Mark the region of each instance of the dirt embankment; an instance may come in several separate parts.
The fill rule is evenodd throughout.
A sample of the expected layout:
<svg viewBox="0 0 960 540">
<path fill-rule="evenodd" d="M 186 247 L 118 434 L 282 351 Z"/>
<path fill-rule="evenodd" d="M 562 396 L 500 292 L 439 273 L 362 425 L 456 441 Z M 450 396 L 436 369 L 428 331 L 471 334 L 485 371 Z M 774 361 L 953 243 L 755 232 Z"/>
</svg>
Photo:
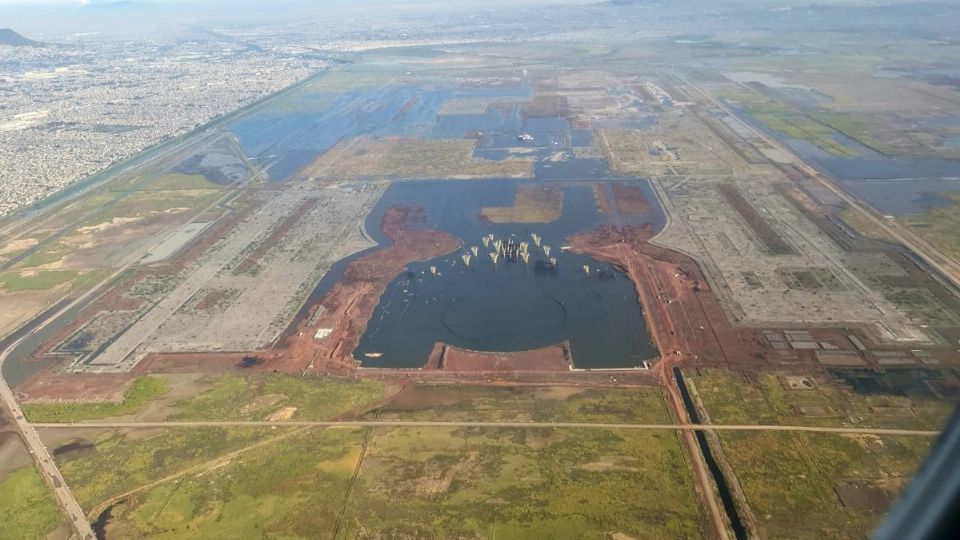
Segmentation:
<svg viewBox="0 0 960 540">
<path fill-rule="evenodd" d="M 16 388 L 17 398 L 22 402 L 40 402 L 75 401 L 79 402 L 94 401 L 120 401 L 127 386 L 139 374 L 135 372 L 125 373 L 64 373 L 51 371 L 42 372 L 42 376 L 33 377 Z"/>
<path fill-rule="evenodd" d="M 773 227 L 746 199 L 737 187 L 729 183 L 716 186 L 719 192 L 744 220 L 757 236 L 770 255 L 797 255 L 796 251 L 791 244 L 784 239 Z"/>
<path fill-rule="evenodd" d="M 460 240 L 446 232 L 421 228 L 426 219 L 423 209 L 394 205 L 387 210 L 380 224 L 381 230 L 392 242 L 390 246 L 377 250 L 350 263 L 346 269 L 343 278 L 331 288 L 311 311 L 311 315 L 298 324 L 296 333 L 280 346 L 285 348 L 275 362 L 269 362 L 269 367 L 286 371 L 308 370 L 319 371 L 335 370 L 353 366 L 352 354 L 386 286 L 411 262 L 433 258 L 453 251 L 460 246 Z M 321 339 L 314 339 L 318 329 L 330 329 L 330 334 Z"/>
<path fill-rule="evenodd" d="M 685 255 L 648 243 L 653 233 L 650 224 L 643 226 L 629 226 L 618 228 L 609 225 L 570 238 L 572 249 L 620 266 L 634 283 L 650 335 L 661 353 L 661 359 L 654 365 L 654 371 L 667 393 L 667 403 L 676 422 L 686 423 L 688 419 L 677 387 L 672 378 L 672 367 L 708 365 L 725 366 L 752 358 L 751 352 L 759 352 L 764 347 L 751 331 L 736 329 L 729 324 L 717 300 L 710 290 L 696 262 Z M 707 514 L 718 528 L 725 529 L 722 513 L 712 487 L 709 473 L 696 445 L 692 431 L 682 431 L 680 435 L 693 468 L 696 489 L 706 505 Z"/>
<path fill-rule="evenodd" d="M 608 195 L 606 183 L 592 183 L 591 186 L 597 210 L 600 214 L 608 215 L 614 213 L 613 203 Z"/>
<path fill-rule="evenodd" d="M 489 352 L 475 351 L 452 346 L 439 342 L 434 345 L 425 367 L 432 370 L 442 370 L 453 374 L 510 373 L 517 371 L 540 372 L 569 371 L 572 367 L 569 355 L 569 344 L 565 342 L 537 349 L 515 352 Z"/>
<path fill-rule="evenodd" d="M 734 328 L 727 319 L 695 261 L 683 254 L 648 243 L 653 234 L 652 226 L 648 225 L 617 227 L 606 225 L 590 232 L 576 235 L 569 239 L 572 250 L 615 264 L 627 274 L 635 285 L 639 301 L 642 305 L 648 330 L 665 364 L 728 366 L 758 361 L 755 355 L 766 349 L 751 330 Z"/>
</svg>

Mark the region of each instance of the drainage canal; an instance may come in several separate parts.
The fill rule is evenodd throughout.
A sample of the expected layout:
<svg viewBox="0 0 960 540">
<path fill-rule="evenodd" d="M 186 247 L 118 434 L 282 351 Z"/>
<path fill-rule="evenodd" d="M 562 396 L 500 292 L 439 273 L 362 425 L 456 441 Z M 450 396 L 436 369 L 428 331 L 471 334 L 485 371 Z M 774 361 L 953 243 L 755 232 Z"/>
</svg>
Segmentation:
<svg viewBox="0 0 960 540">
<path fill-rule="evenodd" d="M 728 485 L 710 449 L 705 433 L 701 430 L 696 430 L 695 435 L 704 458 L 718 489 L 723 506 L 737 540 L 747 540 L 748 536 L 746 529 L 741 521 Z M 691 423 L 699 424 L 701 420 L 691 399 L 687 389 L 680 369 L 675 367 L 673 373 L 681 394 L 682 399 Z"/>
</svg>

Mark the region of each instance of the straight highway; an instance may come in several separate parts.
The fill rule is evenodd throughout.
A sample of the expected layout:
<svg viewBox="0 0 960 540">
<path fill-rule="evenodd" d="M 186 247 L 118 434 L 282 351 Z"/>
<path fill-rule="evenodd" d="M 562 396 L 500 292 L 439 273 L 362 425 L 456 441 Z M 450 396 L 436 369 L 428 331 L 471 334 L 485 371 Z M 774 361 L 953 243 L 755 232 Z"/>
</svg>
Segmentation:
<svg viewBox="0 0 960 540">
<path fill-rule="evenodd" d="M 25 418 L 17 403 L 11 390 L 4 379 L 0 376 L 0 400 L 11 413 L 23 442 L 56 499 L 63 512 L 69 519 L 69 524 L 75 533 L 83 540 L 92 540 L 96 537 L 79 504 L 65 482 L 49 452 L 38 435 L 36 430 Z M 7 350 L 0 354 L 0 367 L 7 354 Z"/>
<path fill-rule="evenodd" d="M 50 429 L 75 429 L 79 428 L 102 429 L 141 428 L 197 428 L 220 427 L 381 427 L 385 426 L 406 427 L 458 427 L 503 428 L 568 428 L 695 431 L 703 430 L 724 431 L 781 431 L 852 434 L 892 435 L 937 437 L 941 431 L 908 429 L 856 427 L 836 427 L 785 425 L 694 424 L 599 423 L 579 422 L 445 421 L 394 420 L 346 420 L 342 421 L 165 421 L 143 422 L 88 422 L 66 423 L 33 423 L 32 427 Z"/>
</svg>

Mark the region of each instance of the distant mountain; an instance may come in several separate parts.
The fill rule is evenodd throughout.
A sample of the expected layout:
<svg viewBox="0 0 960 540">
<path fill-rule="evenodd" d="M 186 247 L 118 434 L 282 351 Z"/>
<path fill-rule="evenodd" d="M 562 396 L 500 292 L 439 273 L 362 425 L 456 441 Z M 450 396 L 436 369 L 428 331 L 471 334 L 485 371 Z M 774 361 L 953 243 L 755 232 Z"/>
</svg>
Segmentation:
<svg viewBox="0 0 960 540">
<path fill-rule="evenodd" d="M 9 28 L 2 28 L 0 31 L 0 45 L 5 45 L 17 47 L 46 47 L 44 43 L 26 38 Z"/>
</svg>

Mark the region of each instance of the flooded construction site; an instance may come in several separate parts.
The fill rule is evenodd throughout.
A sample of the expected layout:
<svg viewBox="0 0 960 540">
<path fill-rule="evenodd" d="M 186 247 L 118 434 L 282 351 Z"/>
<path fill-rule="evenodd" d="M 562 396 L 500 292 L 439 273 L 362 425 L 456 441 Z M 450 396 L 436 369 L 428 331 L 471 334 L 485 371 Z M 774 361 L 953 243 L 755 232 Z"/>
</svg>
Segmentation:
<svg viewBox="0 0 960 540">
<path fill-rule="evenodd" d="M 415 263 L 390 282 L 377 305 L 353 355 L 365 367 L 413 368 L 422 366 L 436 343 L 477 351 L 525 351 L 560 344 L 570 365 L 577 368 L 636 368 L 657 355 L 647 332 L 634 284 L 617 267 L 568 250 L 566 237 L 614 220 L 623 223 L 653 223 L 658 229 L 664 223 L 661 212 L 650 207 L 646 213 L 604 214 L 598 210 L 595 197 L 611 187 L 606 181 L 545 184 L 502 180 L 456 182 L 445 181 L 393 184 L 385 193 L 377 208 L 372 212 L 367 229 L 373 232 L 385 208 L 398 205 L 422 208 L 422 222 L 408 225 L 445 231 L 461 240 L 460 248 L 446 255 Z M 532 199 L 555 203 L 555 209 L 539 207 L 540 215 L 525 206 Z M 647 182 L 632 182 L 629 187 L 655 201 Z"/>
<path fill-rule="evenodd" d="M 853 279 L 840 260 L 892 278 L 904 273 L 872 258 L 848 255 L 784 197 L 780 173 L 754 166 L 764 160 L 737 137 L 713 135 L 711 117 L 690 114 L 692 99 L 669 78 L 576 72 L 514 70 L 450 79 L 383 68 L 358 70 L 350 68 L 314 77 L 237 116 L 139 172 L 103 195 L 131 202 L 101 210 L 93 228 L 82 214 L 62 227 L 66 243 L 37 234 L 34 245 L 11 255 L 8 266 L 42 252 L 64 266 L 105 271 L 136 255 L 136 274 L 106 294 L 83 301 L 18 346 L 4 373 L 21 381 L 58 359 L 78 371 L 127 372 L 144 361 L 263 358 L 262 368 L 290 372 L 351 372 L 357 368 L 427 368 L 462 373 L 642 367 L 662 354 L 678 355 L 693 350 L 724 356 L 739 332 L 725 325 L 728 317 L 742 324 L 794 321 L 799 312 L 809 322 L 885 320 L 881 335 L 918 341 L 939 305 L 938 295 L 881 282 L 889 297 L 866 301 L 861 289 L 871 276 Z M 19 302 L 43 306 L 60 294 L 54 289 L 18 293 Z M 669 201 L 674 225 L 651 243 L 666 221 L 660 203 Z M 710 262 L 711 282 L 685 253 Z M 894 306 L 917 301 L 925 308 L 902 313 Z M 24 321 L 27 311 L 6 317 L 9 329 Z M 36 308 L 31 324 L 41 324 L 50 314 Z M 122 226 L 129 240 L 119 243 L 115 231 Z M 45 266 L 17 268 L 26 273 L 45 271 Z M 881 159 L 858 146 L 860 158 Z M 716 335 L 704 329 L 723 324 Z M 859 183 L 871 187 L 880 177 Z"/>
</svg>

